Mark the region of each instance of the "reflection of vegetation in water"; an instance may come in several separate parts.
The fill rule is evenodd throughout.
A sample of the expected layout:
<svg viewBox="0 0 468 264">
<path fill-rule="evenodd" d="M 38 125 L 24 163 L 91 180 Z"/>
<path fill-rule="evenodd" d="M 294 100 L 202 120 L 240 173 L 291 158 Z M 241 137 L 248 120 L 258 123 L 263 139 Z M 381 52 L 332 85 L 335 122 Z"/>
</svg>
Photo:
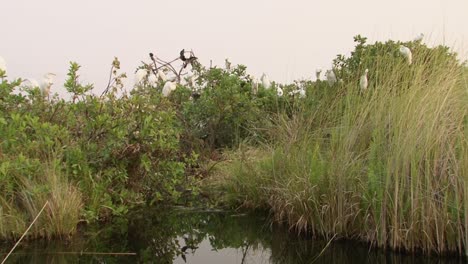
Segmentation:
<svg viewBox="0 0 468 264">
<path fill-rule="evenodd" d="M 16 255 L 9 257 L 10 263 L 75 263 L 79 262 L 94 263 L 105 261 L 105 263 L 171 263 L 176 258 L 190 252 L 196 253 L 199 244 L 205 239 L 209 241 L 213 249 L 218 250 L 225 248 L 237 248 L 245 251 L 247 247 L 255 249 L 271 240 L 271 233 L 263 219 L 255 216 L 238 215 L 222 212 L 201 212 L 182 210 L 153 210 L 144 209 L 129 214 L 128 219 L 119 218 L 110 225 L 89 227 L 86 232 L 88 238 L 77 237 L 66 246 L 61 242 L 45 244 L 38 242 L 28 246 L 22 246 L 23 250 L 18 250 Z M 80 255 L 79 252 L 97 252 L 101 253 L 110 252 L 135 252 L 138 256 L 88 255 Z M 76 252 L 76 254 L 61 254 L 64 252 Z"/>
<path fill-rule="evenodd" d="M 244 216 L 234 216 L 228 213 L 214 213 L 187 211 L 173 211 L 162 214 L 158 211 L 154 211 L 139 218 L 133 218 L 130 224 L 129 235 L 130 240 L 140 243 L 134 250 L 140 250 L 139 255 L 147 260 L 151 258 L 164 259 L 169 261 L 183 254 L 188 251 L 196 253 L 198 245 L 205 239 L 209 240 L 213 249 L 217 250 L 225 248 L 241 248 L 247 245 L 253 245 L 257 246 L 268 241 L 272 233 L 265 229 L 264 222 L 260 217 Z M 143 228 L 145 232 L 137 232 Z"/>
<path fill-rule="evenodd" d="M 212 248 L 222 254 L 221 249 L 230 248 L 238 249 L 242 257 L 257 249 L 263 249 L 272 253 L 269 257 L 270 263 L 281 264 L 311 263 L 314 259 L 316 263 L 462 263 L 462 260 L 445 260 L 385 254 L 381 251 L 369 251 L 366 246 L 343 242 L 330 243 L 327 248 L 327 241 L 313 240 L 297 236 L 280 227 L 271 226 L 265 217 L 257 215 L 238 215 L 226 212 L 207 212 L 188 210 L 153 210 L 143 209 L 129 214 L 128 219 L 120 218 L 111 225 L 88 227 L 86 231 L 87 236 L 76 236 L 68 245 L 62 242 L 43 244 L 36 242 L 32 244 L 22 244 L 22 250 L 15 251 L 16 254 L 9 258 L 9 263 L 171 263 L 178 257 L 186 258 L 187 263 L 191 263 L 191 252 L 197 255 L 198 247 L 202 241 L 207 240 L 211 244 Z M 81 255 L 80 252 L 118 253 L 133 252 L 137 256 L 107 255 Z M 226 255 L 226 258 L 239 256 Z"/>
</svg>

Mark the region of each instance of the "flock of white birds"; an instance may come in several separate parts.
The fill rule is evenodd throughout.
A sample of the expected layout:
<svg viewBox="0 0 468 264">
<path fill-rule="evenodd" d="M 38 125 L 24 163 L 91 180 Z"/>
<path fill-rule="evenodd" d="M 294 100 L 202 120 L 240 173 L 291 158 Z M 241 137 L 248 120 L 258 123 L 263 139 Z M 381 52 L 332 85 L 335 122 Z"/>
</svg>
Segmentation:
<svg viewBox="0 0 468 264">
<path fill-rule="evenodd" d="M 180 79 L 173 74 L 168 74 L 168 71 L 162 70 L 161 69 L 154 71 L 146 69 L 138 69 L 135 74 L 135 85 L 145 85 L 156 86 L 163 83 L 162 95 L 166 97 L 170 95 L 177 88 L 177 84 L 188 85 L 196 90 L 200 90 L 203 87 L 196 87 L 197 75 L 193 73 L 189 73 L 186 78 Z M 22 84 L 23 87 L 28 88 L 40 88 L 42 94 L 45 98 L 49 98 L 51 88 L 54 83 L 56 74 L 52 73 L 45 74 L 40 82 L 32 78 L 25 79 Z M 255 76 L 251 79 L 253 93 L 257 93 L 260 85 L 265 89 L 270 89 L 272 85 L 267 75 L 263 73 L 259 81 Z M 404 45 L 400 45 L 399 51 L 406 60 L 409 66 L 412 64 L 412 53 L 410 49 Z M 331 86 L 343 80 L 338 80 L 333 69 L 325 71 L 325 76 L 327 83 Z M 362 90 L 367 90 L 369 84 L 368 75 L 369 70 L 366 68 L 359 81 L 359 85 Z M 7 69 L 5 60 L 0 55 L 0 73 L 6 74 Z M 298 90 L 290 92 L 289 95 L 293 95 L 297 94 L 301 97 L 305 97 L 306 93 L 303 87 L 299 87 Z M 283 96 L 283 91 L 281 87 L 275 85 L 277 96 Z M 420 33 L 414 40 L 416 42 L 420 42 L 424 38 L 424 34 Z M 317 80 L 320 80 L 322 69 L 317 69 L 315 73 Z M 225 66 L 227 71 L 231 71 L 231 63 L 226 59 Z"/>
<path fill-rule="evenodd" d="M 403 45 L 399 45 L 399 51 L 403 57 L 407 60 L 408 65 L 412 65 L 412 54 L 411 50 L 407 47 Z M 368 74 L 369 70 L 365 68 L 364 74 L 360 77 L 359 84 L 360 88 L 363 90 L 367 90 L 369 82 L 368 79 Z M 330 70 L 327 70 L 325 74 L 326 79 L 329 85 L 332 86 L 337 82 L 337 78 L 333 70 L 334 69 Z M 412 41 L 417 42 L 421 42 L 425 35 L 421 33 Z M 317 69 L 316 72 L 316 80 L 320 80 L 321 69 Z"/>
<path fill-rule="evenodd" d="M 22 85 L 23 87 L 32 89 L 33 88 L 40 88 L 41 92 L 44 97 L 49 98 L 50 94 L 50 90 L 55 81 L 55 76 L 57 76 L 53 73 L 46 73 L 43 77 L 43 79 L 39 83 L 36 79 L 30 78 L 23 80 Z M 3 72 L 5 75 L 7 71 L 6 63 L 4 59 L 0 55 L 0 72 Z"/>
</svg>

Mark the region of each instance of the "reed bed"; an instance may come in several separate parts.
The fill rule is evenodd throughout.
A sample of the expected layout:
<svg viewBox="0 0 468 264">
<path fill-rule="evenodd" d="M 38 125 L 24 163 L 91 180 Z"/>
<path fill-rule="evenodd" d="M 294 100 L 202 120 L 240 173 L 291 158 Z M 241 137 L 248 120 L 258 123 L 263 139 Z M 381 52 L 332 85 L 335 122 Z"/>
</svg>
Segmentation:
<svg viewBox="0 0 468 264">
<path fill-rule="evenodd" d="M 226 200 L 249 207 L 270 208 L 276 221 L 289 225 L 292 229 L 328 238 L 350 238 L 369 242 L 373 246 L 411 252 L 419 251 L 443 254 L 456 252 L 461 255 L 468 255 L 468 90 L 466 68 L 453 60 L 449 60 L 438 51 L 426 49 L 416 54 L 413 65 L 408 65 L 404 62 L 388 63 L 374 62 L 369 77 L 369 88 L 363 92 L 359 87 L 359 75 L 331 88 L 328 92 L 318 91 L 311 87 L 307 97 L 319 96 L 316 108 L 303 108 L 291 117 L 279 113 L 270 129 L 273 139 L 271 143 L 258 147 L 241 147 L 222 168 L 224 177 L 219 182 L 226 194 Z"/>
</svg>

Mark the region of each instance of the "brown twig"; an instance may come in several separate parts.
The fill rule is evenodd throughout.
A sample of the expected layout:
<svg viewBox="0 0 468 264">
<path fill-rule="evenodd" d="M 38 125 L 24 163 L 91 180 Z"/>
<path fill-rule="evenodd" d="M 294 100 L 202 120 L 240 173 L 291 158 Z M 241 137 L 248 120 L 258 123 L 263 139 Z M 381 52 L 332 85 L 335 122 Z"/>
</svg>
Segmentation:
<svg viewBox="0 0 468 264">
<path fill-rule="evenodd" d="M 171 63 L 175 62 L 176 61 L 180 59 L 178 58 L 171 60 L 173 61 L 167 62 L 159 58 L 156 59 L 161 63 L 162 63 L 162 66 L 158 67 L 161 68 L 166 67 L 170 69 L 175 75 L 177 75 L 177 71 L 175 69 L 172 65 Z"/>
<path fill-rule="evenodd" d="M 113 83 L 113 77 L 112 79 L 114 68 L 114 66 L 112 66 L 110 72 L 108 83 L 106 88 L 103 92 L 100 97 L 101 98 L 106 94 Z"/>
</svg>

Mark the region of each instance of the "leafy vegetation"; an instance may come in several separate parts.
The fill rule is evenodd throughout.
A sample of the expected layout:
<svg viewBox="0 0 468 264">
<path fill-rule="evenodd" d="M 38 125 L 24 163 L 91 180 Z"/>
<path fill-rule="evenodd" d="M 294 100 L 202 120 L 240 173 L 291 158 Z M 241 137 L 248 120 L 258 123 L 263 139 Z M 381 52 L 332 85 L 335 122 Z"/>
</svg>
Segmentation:
<svg viewBox="0 0 468 264">
<path fill-rule="evenodd" d="M 218 69 L 205 69 L 199 65 L 192 65 L 199 76 L 197 81 L 203 88 L 203 93 L 194 100 L 192 87 L 180 85 L 169 97 L 164 97 L 161 92 L 165 82 L 154 84 L 148 82 L 138 83 L 130 93 L 124 92 L 122 83 L 126 75 L 119 72 L 120 63 L 116 58 L 112 64 L 109 85 L 100 96 L 92 94 L 93 84 L 81 84 L 79 77 L 80 65 L 71 61 L 67 80 L 63 84 L 71 99 L 66 100 L 57 96 L 50 97 L 38 87 L 25 87 L 21 79 L 10 81 L 2 74 L 0 105 L 0 135 L 2 139 L 0 147 L 1 160 L 0 165 L 1 184 L 0 237 L 8 239 L 21 235 L 46 201 L 50 205 L 28 237 L 66 237 L 75 232 L 78 222 L 106 221 L 114 216 L 125 215 L 132 207 L 142 204 L 184 204 L 193 202 L 192 197 L 198 194 L 198 187 L 195 183 L 206 173 L 200 165 L 202 161 L 215 157 L 218 149 L 231 147 L 250 135 L 250 128 L 263 119 L 261 109 L 267 102 L 275 106 L 275 93 L 265 93 L 258 97 L 252 94 L 250 81 L 244 67 L 240 66 L 230 71 Z M 148 70 L 149 63 L 141 67 Z M 262 99 L 262 105 L 257 104 Z"/>
<path fill-rule="evenodd" d="M 286 223 L 300 232 L 307 232 L 328 238 L 349 238 L 367 241 L 375 246 L 410 251 L 465 254 L 468 236 L 466 232 L 468 215 L 467 170 L 468 166 L 467 115 L 468 92 L 466 69 L 446 47 L 429 48 L 418 42 L 403 43 L 413 49 L 414 61 L 410 66 L 398 53 L 399 42 L 366 44 L 365 39 L 358 36 L 356 49 L 349 58 L 340 55 L 334 62 L 335 72 L 344 82 L 326 92 L 309 91 L 319 97 L 307 97 L 307 101 L 319 101 L 312 109 L 305 104 L 306 109 L 294 113 L 291 117 L 280 113 L 271 132 L 275 138 L 274 144 L 258 147 L 245 146 L 231 156 L 232 162 L 226 164 L 220 174 L 225 176 L 214 181 L 226 192 L 225 201 L 250 207 L 270 209 L 277 221 Z M 363 92 L 359 87 L 359 79 L 367 67 L 369 71 L 370 88 Z M 308 89 L 318 89 L 313 85 Z"/>
<path fill-rule="evenodd" d="M 109 85 L 101 95 L 93 94 L 93 84 L 82 84 L 79 79 L 80 65 L 72 61 L 64 86 L 71 100 L 47 95 L 38 88 L 22 86 L 23 80 L 10 80 L 1 72 L 0 99 L 0 238 L 8 239 L 20 236 L 47 200 L 50 205 L 31 232 L 30 237 L 67 237 L 75 232 L 78 222 L 107 221 L 115 216 L 125 216 L 131 209 L 144 204 L 192 204 L 208 194 L 217 205 L 243 206 L 271 210 L 275 219 L 299 230 L 329 238 L 351 238 L 367 241 L 376 246 L 410 251 L 465 252 L 468 241 L 467 223 L 468 205 L 466 177 L 468 173 L 467 108 L 467 70 L 445 46 L 430 48 L 420 42 L 394 42 L 367 44 L 365 38 L 357 35 L 355 49 L 349 57 L 338 55 L 332 68 L 339 81 L 331 85 L 325 81 L 299 81 L 286 85 L 274 83 L 271 88 L 259 86 L 243 65 L 225 69 L 202 67 L 192 52 L 179 71 L 150 53 L 151 63 L 144 63 L 136 71 L 147 75 L 127 93 L 122 89 L 126 74 L 120 72 L 120 63 L 116 58 L 112 63 Z M 399 52 L 400 44 L 410 48 L 413 55 L 412 65 Z M 369 69 L 367 90 L 360 89 L 359 84 L 365 69 Z M 162 74 L 172 72 L 175 76 L 174 86 L 169 86 Z"/>
</svg>

